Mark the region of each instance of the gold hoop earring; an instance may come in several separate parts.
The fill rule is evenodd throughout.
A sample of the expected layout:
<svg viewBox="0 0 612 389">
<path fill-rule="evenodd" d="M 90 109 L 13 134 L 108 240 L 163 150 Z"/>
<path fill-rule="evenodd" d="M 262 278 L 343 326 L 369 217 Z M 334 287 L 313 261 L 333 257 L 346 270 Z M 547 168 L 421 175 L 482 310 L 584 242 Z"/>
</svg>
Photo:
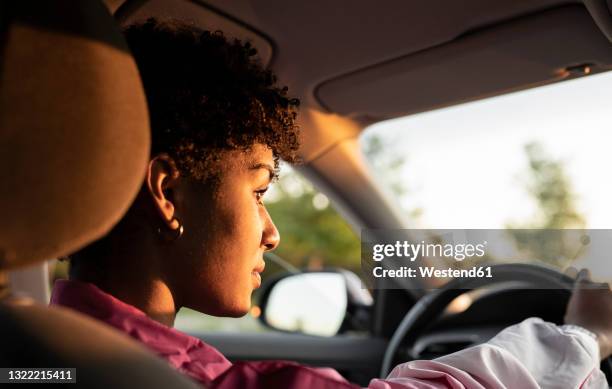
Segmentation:
<svg viewBox="0 0 612 389">
<path fill-rule="evenodd" d="M 171 225 L 175 220 L 179 226 L 175 229 L 165 228 L 159 227 L 157 230 L 158 233 L 165 241 L 170 242 L 174 241 L 180 238 L 183 234 L 184 228 L 180 220 L 175 216 L 170 223 Z M 172 232 L 172 235 L 168 235 L 168 231 Z"/>
</svg>

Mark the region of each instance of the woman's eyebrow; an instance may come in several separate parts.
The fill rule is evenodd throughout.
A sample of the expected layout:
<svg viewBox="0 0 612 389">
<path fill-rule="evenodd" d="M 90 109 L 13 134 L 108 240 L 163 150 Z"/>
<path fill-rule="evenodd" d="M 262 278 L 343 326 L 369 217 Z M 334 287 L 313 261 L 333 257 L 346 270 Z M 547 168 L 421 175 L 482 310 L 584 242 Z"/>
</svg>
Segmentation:
<svg viewBox="0 0 612 389">
<path fill-rule="evenodd" d="M 264 169 L 268 171 L 270 180 L 271 182 L 276 176 L 276 172 L 272 165 L 265 163 L 256 163 L 250 166 L 249 165 L 249 170 L 253 170 Z"/>
</svg>

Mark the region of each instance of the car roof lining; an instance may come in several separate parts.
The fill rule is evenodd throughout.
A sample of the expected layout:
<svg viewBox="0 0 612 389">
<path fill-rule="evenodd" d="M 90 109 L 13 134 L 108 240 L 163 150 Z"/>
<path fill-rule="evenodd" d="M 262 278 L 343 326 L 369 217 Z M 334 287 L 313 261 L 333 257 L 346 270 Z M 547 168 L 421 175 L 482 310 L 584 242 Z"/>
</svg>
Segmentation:
<svg viewBox="0 0 612 389">
<path fill-rule="evenodd" d="M 269 66 L 274 58 L 275 49 L 273 40 L 264 33 L 218 8 L 196 0 L 129 0 L 120 5 L 118 1 L 109 0 L 107 6 L 114 11 L 115 17 L 122 26 L 144 21 L 151 17 L 163 19 L 173 19 L 192 24 L 206 30 L 217 31 L 222 31 L 228 39 L 237 39 L 249 42 L 258 52 L 259 58 L 264 66 Z"/>
<path fill-rule="evenodd" d="M 366 68 L 424 51 L 461 38 L 467 33 L 481 30 L 529 15 L 565 5 L 575 5 L 584 7 L 580 1 L 554 0 L 468 0 L 461 2 L 451 2 L 444 0 L 425 2 L 386 1 L 383 6 L 374 6 L 368 1 L 353 1 L 350 8 L 343 2 L 328 2 L 321 0 L 314 0 L 306 2 L 287 2 L 279 0 L 267 0 L 264 4 L 253 0 L 237 0 L 230 2 L 219 0 L 200 1 L 196 0 L 129 0 L 118 6 L 118 0 L 105 0 L 119 14 L 124 9 L 131 9 L 130 14 L 139 13 L 141 9 L 147 9 L 149 15 L 180 17 L 195 19 L 188 11 L 194 10 L 188 4 L 218 12 L 267 38 L 270 44 L 277 47 L 278 57 L 273 66 L 283 82 L 287 82 L 292 90 L 315 108 L 318 102 L 312 98 L 315 88 L 321 84 Z M 216 28 L 206 25 L 207 19 L 194 21 L 204 28 Z"/>
<path fill-rule="evenodd" d="M 354 0 L 348 8 L 344 2 L 325 2 L 316 0 L 308 2 L 282 2 L 278 0 L 270 0 L 263 4 L 250 0 L 238 0 L 224 4 L 219 0 L 211 0 L 211 3 L 266 32 L 275 42 L 278 48 L 277 59 L 273 65 L 281 81 L 289 83 L 290 90 L 297 94 L 309 107 L 345 115 L 353 112 L 324 99 L 324 93 L 316 93 L 317 88 L 327 87 L 334 80 L 401 58 L 423 54 L 432 49 L 461 39 L 468 34 L 472 36 L 496 26 L 547 10 L 569 5 L 585 8 L 580 1 L 541 0 L 503 0 L 492 2 L 484 0 L 470 0 L 459 2 L 439 1 L 421 2 L 387 1 L 373 6 L 371 2 Z M 359 120 L 368 123 L 422 110 L 410 106 L 408 102 L 377 95 L 356 96 L 348 87 L 342 97 L 350 102 L 354 98 L 381 105 L 404 105 L 402 109 L 394 109 L 396 116 L 384 115 L 370 112 L 371 116 L 356 114 Z M 446 105 L 444 91 L 431 98 L 432 102 L 427 109 Z M 482 85 L 491 80 L 481 80 Z M 483 97 L 479 94 L 469 98 Z"/>
</svg>

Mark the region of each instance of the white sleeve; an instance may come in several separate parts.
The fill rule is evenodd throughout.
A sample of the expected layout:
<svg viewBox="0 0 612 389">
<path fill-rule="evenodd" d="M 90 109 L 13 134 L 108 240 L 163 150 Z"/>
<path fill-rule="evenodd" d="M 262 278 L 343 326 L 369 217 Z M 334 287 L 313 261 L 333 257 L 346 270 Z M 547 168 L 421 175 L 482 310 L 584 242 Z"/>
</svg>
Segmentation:
<svg viewBox="0 0 612 389">
<path fill-rule="evenodd" d="M 430 361 L 413 361 L 398 365 L 385 380 L 372 380 L 370 388 L 443 388 L 532 389 L 608 389 L 605 377 L 599 368 L 599 349 L 596 340 L 585 330 L 548 323 L 536 318 L 531 318 L 505 329 L 488 342 Z"/>
<path fill-rule="evenodd" d="M 605 377 L 599 368 L 600 358 L 598 344 L 594 336 L 590 335 L 588 331 L 576 326 L 558 326 L 552 323 L 546 322 L 538 318 L 530 318 L 518 324 L 505 329 L 487 343 L 492 347 L 500 347 L 519 361 L 541 388 L 608 388 Z"/>
</svg>

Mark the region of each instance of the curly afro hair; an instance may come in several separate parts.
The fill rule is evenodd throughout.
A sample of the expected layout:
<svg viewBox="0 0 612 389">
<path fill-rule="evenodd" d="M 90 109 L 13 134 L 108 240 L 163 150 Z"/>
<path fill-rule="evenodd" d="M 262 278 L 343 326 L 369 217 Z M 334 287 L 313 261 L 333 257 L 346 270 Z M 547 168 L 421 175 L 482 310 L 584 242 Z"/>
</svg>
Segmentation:
<svg viewBox="0 0 612 389">
<path fill-rule="evenodd" d="M 297 162 L 296 152 L 299 146 L 299 130 L 295 123 L 299 100 L 287 97 L 287 87 L 276 86 L 276 78 L 271 71 L 263 68 L 256 56 L 256 51 L 250 44 L 236 40 L 228 41 L 221 32 L 202 31 L 192 26 L 176 21 L 161 22 L 150 18 L 145 22 L 126 27 L 124 34 L 140 71 L 149 107 L 152 132 L 152 154 L 167 153 L 174 159 L 181 174 L 203 181 L 217 175 L 214 162 L 219 161 L 223 150 L 248 150 L 255 144 L 265 144 L 272 150 L 277 171 L 279 158 L 291 163 Z"/>
</svg>

